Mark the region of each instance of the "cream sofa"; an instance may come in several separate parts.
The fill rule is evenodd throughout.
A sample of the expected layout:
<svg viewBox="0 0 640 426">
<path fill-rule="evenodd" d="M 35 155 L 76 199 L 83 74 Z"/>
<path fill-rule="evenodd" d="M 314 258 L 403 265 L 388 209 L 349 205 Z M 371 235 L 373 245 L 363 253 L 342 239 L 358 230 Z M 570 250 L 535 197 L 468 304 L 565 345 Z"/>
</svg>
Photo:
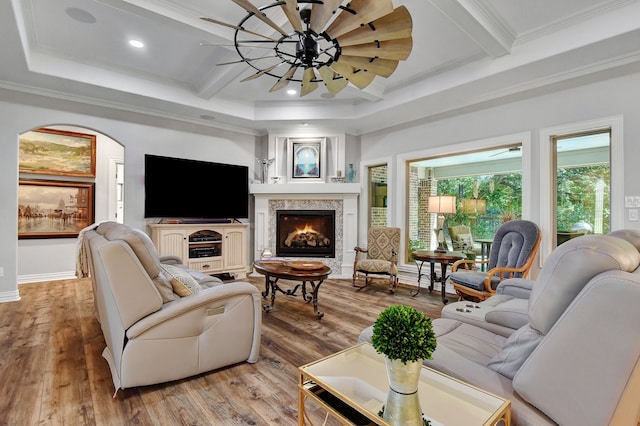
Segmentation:
<svg viewBox="0 0 640 426">
<path fill-rule="evenodd" d="M 216 278 L 185 268 L 177 257 L 160 259 L 149 237 L 143 232 L 115 222 L 106 222 L 82 233 L 82 246 L 87 256 L 93 285 L 96 314 L 106 342 L 103 355 L 110 367 L 115 390 L 176 380 L 241 362 L 256 363 L 260 345 L 262 315 L 260 294 L 256 287 L 247 282 L 235 282 L 224 284 Z"/>
<path fill-rule="evenodd" d="M 485 327 L 451 318 L 433 319 L 438 345 L 432 360 L 425 361 L 426 365 L 511 400 L 513 425 L 636 425 L 640 414 L 640 282 L 640 274 L 634 273 L 640 264 L 640 253 L 628 241 L 613 236 L 587 235 L 567 242 L 556 249 L 546 261 L 532 289 L 527 305 L 527 322 L 507 337 Z M 372 331 L 370 326 L 361 333 L 359 341 L 370 341 Z"/>
</svg>

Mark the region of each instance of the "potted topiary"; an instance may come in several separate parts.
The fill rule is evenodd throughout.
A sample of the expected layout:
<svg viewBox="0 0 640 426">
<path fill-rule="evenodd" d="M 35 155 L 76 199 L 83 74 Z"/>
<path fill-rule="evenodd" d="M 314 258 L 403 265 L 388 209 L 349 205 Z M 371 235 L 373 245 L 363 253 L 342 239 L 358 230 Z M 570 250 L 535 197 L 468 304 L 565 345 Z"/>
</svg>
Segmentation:
<svg viewBox="0 0 640 426">
<path fill-rule="evenodd" d="M 437 343 L 430 318 L 410 306 L 400 305 L 393 305 L 382 311 L 373 325 L 372 344 L 376 351 L 384 355 L 388 374 L 390 391 L 388 397 L 386 407 L 383 412 L 383 418 L 394 424 L 410 424 L 423 425 L 423 420 L 417 396 L 418 384 L 423 360 L 430 359 Z M 400 401 L 406 401 L 400 406 L 398 405 Z"/>
</svg>

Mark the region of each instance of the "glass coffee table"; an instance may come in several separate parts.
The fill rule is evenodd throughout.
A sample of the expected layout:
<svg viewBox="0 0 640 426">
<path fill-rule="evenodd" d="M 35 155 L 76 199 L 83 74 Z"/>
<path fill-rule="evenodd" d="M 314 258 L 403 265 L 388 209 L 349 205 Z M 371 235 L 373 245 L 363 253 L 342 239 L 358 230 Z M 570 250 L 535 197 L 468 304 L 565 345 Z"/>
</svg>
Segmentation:
<svg viewBox="0 0 640 426">
<path fill-rule="evenodd" d="M 384 356 L 377 353 L 370 343 L 362 343 L 355 346 L 306 365 L 299 367 L 299 425 L 313 425 L 306 414 L 305 403 L 309 398 L 345 425 L 389 425 L 378 414 L 385 402 L 389 390 Z M 432 426 L 453 425 L 510 425 L 511 417 L 511 403 L 507 400 L 427 367 L 423 365 L 418 394 L 424 418 L 430 421 Z"/>
</svg>

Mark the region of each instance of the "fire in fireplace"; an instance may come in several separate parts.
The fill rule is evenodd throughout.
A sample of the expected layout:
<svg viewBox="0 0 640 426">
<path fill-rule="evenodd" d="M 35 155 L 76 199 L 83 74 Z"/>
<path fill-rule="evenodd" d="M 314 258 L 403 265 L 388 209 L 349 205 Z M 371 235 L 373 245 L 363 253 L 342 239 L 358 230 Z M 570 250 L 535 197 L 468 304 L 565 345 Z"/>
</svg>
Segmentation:
<svg viewBox="0 0 640 426">
<path fill-rule="evenodd" d="M 276 217 L 276 256 L 291 257 L 335 257 L 335 210 L 278 210 Z"/>
</svg>

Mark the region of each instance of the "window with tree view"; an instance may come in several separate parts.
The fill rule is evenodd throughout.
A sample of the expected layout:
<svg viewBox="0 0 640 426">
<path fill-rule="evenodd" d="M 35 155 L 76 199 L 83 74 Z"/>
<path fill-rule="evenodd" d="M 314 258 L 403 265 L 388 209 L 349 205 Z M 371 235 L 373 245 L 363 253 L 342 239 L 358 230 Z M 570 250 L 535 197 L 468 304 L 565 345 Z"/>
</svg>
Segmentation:
<svg viewBox="0 0 640 426">
<path fill-rule="evenodd" d="M 437 244 L 434 229 L 437 219 L 435 214 L 428 212 L 428 197 L 435 195 L 450 195 L 456 197 L 456 213 L 446 215 L 444 231 L 446 244 L 449 250 L 465 250 L 469 256 L 474 256 L 472 247 L 460 243 L 454 230 L 461 224 L 464 230 L 468 230 L 473 241 L 484 239 L 492 239 L 495 232 L 502 222 L 521 217 L 522 207 L 522 158 L 520 145 L 433 158 L 408 161 L 408 193 L 409 207 L 407 228 L 409 233 L 408 262 L 412 261 L 411 253 L 417 249 L 434 249 Z"/>
<path fill-rule="evenodd" d="M 583 134 L 558 136 L 553 139 L 556 165 L 555 172 L 556 206 L 556 245 L 560 245 L 572 238 L 591 233 L 600 234 L 607 234 L 610 230 L 610 130 L 604 130 Z"/>
</svg>

